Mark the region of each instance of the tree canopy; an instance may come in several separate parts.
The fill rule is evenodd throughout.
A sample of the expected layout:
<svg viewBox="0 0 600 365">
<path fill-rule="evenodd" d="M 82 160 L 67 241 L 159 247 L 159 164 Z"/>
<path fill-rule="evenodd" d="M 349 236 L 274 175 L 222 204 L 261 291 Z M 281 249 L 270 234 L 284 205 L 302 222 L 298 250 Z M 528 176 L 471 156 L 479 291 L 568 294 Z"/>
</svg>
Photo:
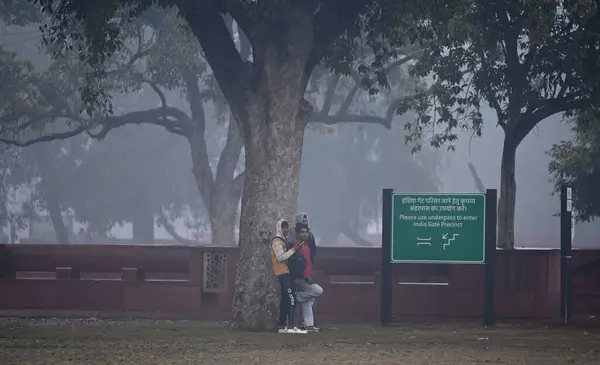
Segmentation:
<svg viewBox="0 0 600 365">
<path fill-rule="evenodd" d="M 487 106 L 496 113 L 496 122 L 505 132 L 501 169 L 498 245 L 509 249 L 514 246 L 514 216 L 516 193 L 515 168 L 516 148 L 538 123 L 552 115 L 564 113 L 568 116 L 591 106 L 598 106 L 600 102 L 599 77 L 596 71 L 600 63 L 600 56 L 597 51 L 600 41 L 599 8 L 594 1 L 550 1 L 541 6 L 538 2 L 515 0 L 481 1 L 449 1 L 436 10 L 427 11 L 429 21 L 420 23 L 429 33 L 429 52 L 424 52 L 412 71 L 414 75 L 431 79 L 427 86 L 416 88 L 414 95 L 406 99 L 399 109 L 401 113 L 411 109 L 417 113 L 416 121 L 407 125 L 409 143 L 414 141 L 416 150 L 425 139 L 435 146 L 447 145 L 452 149 L 458 130 L 469 130 L 475 135 L 481 135 L 484 125 L 481 108 Z"/>
<path fill-rule="evenodd" d="M 588 222 L 600 216 L 600 193 L 597 189 L 600 185 L 600 126 L 598 122 L 600 115 L 596 109 L 591 109 L 580 114 L 574 121 L 574 127 L 575 139 L 568 141 L 564 141 L 553 146 L 549 152 L 552 159 L 548 169 L 552 173 L 557 192 L 564 184 L 573 188 L 573 202 L 576 214 L 576 219 Z"/>
</svg>

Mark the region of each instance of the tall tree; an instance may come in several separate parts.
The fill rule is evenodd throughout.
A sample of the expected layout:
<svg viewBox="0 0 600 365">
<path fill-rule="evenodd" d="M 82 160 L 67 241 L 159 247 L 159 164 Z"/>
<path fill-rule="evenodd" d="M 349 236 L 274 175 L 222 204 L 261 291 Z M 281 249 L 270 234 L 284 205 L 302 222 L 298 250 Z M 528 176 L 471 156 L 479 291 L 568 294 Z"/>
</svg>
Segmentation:
<svg viewBox="0 0 600 365">
<path fill-rule="evenodd" d="M 504 248 L 514 248 L 514 224 L 516 191 L 515 164 L 517 147 L 537 124 L 556 113 L 572 113 L 600 102 L 598 67 L 600 63 L 599 9 L 595 1 L 548 1 L 543 6 L 533 1 L 511 0 L 481 1 L 477 0 L 459 0 L 447 2 L 425 2 L 424 6 L 432 4 L 436 7 L 427 12 L 430 20 L 422 23 L 432 34 L 431 51 L 424 54 L 413 70 L 415 75 L 432 78 L 431 86 L 421 89 L 400 108 L 400 113 L 413 108 L 417 113 L 419 119 L 407 126 L 410 132 L 409 141 L 419 141 L 432 135 L 430 143 L 437 147 L 457 140 L 456 130 L 472 130 L 475 135 L 481 135 L 484 123 L 480 109 L 484 103 L 495 111 L 498 124 L 505 133 L 501 164 L 498 245 Z"/>
<path fill-rule="evenodd" d="M 313 108 L 304 96 L 311 73 L 320 62 L 324 61 L 340 70 L 347 71 L 361 42 L 355 41 L 361 37 L 376 52 L 372 67 L 379 70 L 384 60 L 398 56 L 399 42 L 388 48 L 383 32 L 393 35 L 396 40 L 408 39 L 406 32 L 395 32 L 403 25 L 412 25 L 411 13 L 417 10 L 411 2 L 343 1 L 260 1 L 242 0 L 225 2 L 208 0 L 196 2 L 183 1 L 157 2 L 162 7 L 173 6 L 185 21 L 198 41 L 217 82 L 234 116 L 245 147 L 245 166 L 240 231 L 240 255 L 237 274 L 232 326 L 236 328 L 264 329 L 273 327 L 277 301 L 271 276 L 268 241 L 272 227 L 278 218 L 293 215 L 298 195 L 298 181 L 304 129 L 313 116 Z M 61 49 L 78 46 L 82 56 L 95 70 L 94 75 L 103 74 L 104 63 L 120 46 L 118 41 L 121 25 L 146 10 L 153 2 L 141 0 L 111 0 L 95 2 L 36 0 L 44 12 L 51 15 L 51 22 L 45 29 L 47 39 Z M 104 90 L 92 82 L 83 91 L 87 112 L 96 116 L 101 113 L 106 100 Z M 226 22 L 227 17 L 234 18 L 242 38 L 248 41 L 252 57 L 244 59 Z M 175 132 L 181 129 L 181 124 L 170 124 L 179 119 L 166 107 L 158 111 L 163 125 Z M 184 119 L 187 128 L 195 128 L 196 120 Z M 345 121 L 346 115 L 340 115 L 336 121 Z M 379 74 L 381 83 L 385 84 L 385 78 Z M 195 168 L 202 168 L 194 161 Z"/>
<path fill-rule="evenodd" d="M 223 123 L 217 128 L 206 121 L 216 117 L 220 118 L 227 114 L 221 97 L 195 39 L 174 12 L 154 8 L 122 29 L 119 40 L 128 45 L 104 63 L 109 70 L 105 73 L 100 88 L 114 97 L 115 116 L 108 118 L 85 118 L 80 113 L 80 88 L 86 86 L 80 82 L 90 70 L 77 60 L 76 54 L 68 52 L 55 60 L 48 70 L 33 73 L 29 63 L 14 60 L 11 64 L 23 72 L 10 72 L 16 80 L 4 86 L 7 97 L 2 101 L 9 101 L 19 95 L 36 95 L 17 105 L 13 103 L 4 109 L 1 141 L 19 146 L 27 146 L 40 142 L 71 137 L 84 132 L 96 139 L 105 138 L 112 129 L 129 124 L 156 124 L 188 140 L 196 167 L 192 170 L 199 190 L 208 210 L 213 229 L 213 244 L 230 245 L 234 243 L 234 228 L 243 182 L 243 174 L 235 174 L 242 145 L 241 138 L 235 123 Z M 154 92 L 159 104 L 153 105 L 132 100 L 132 96 L 144 91 Z M 44 124 L 47 130 L 41 132 L 30 127 Z M 186 95 L 187 103 L 179 102 L 179 93 Z M 169 223 L 161 217 L 161 224 L 170 229 Z M 19 92 L 12 90 L 17 86 L 25 91 Z M 209 113 L 208 108 L 219 112 Z M 226 141 L 222 143 L 224 132 Z"/>
<path fill-rule="evenodd" d="M 151 244 L 154 240 L 155 221 L 165 227 L 176 239 L 181 240 L 167 217 L 178 218 L 186 214 L 190 208 L 197 213 L 204 210 L 190 167 L 189 149 L 180 137 L 169 133 L 154 126 L 126 126 L 109 134 L 104 140 L 91 142 L 81 159 L 73 178 L 75 185 L 67 197 L 68 206 L 72 208 L 77 220 L 86 223 L 91 231 L 101 235 L 111 229 L 115 224 L 132 223 L 133 242 Z"/>
<path fill-rule="evenodd" d="M 567 184 L 573 188 L 573 204 L 579 221 L 589 222 L 600 216 L 600 193 L 597 189 L 600 185 L 600 114 L 597 109 L 591 109 L 579 114 L 574 125 L 575 138 L 570 141 L 564 141 L 553 146 L 549 152 L 553 160 L 549 165 L 549 169 L 554 178 L 556 190 L 559 191 L 563 184 Z"/>
</svg>

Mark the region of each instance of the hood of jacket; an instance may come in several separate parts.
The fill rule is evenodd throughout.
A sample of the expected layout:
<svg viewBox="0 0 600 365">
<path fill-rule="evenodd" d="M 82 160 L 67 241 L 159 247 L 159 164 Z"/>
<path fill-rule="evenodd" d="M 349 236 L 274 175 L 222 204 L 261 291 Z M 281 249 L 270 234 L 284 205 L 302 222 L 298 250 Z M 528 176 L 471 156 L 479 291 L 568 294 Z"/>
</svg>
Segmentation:
<svg viewBox="0 0 600 365">
<path fill-rule="evenodd" d="M 285 241 L 288 238 L 283 235 L 282 225 L 285 221 L 289 226 L 289 222 L 285 219 L 280 219 L 277 223 L 274 237 L 278 237 Z"/>
<path fill-rule="evenodd" d="M 295 214 L 295 219 L 294 226 L 299 223 L 302 223 L 303 218 L 306 216 L 307 225 L 309 225 L 308 215 L 306 213 L 302 212 Z"/>
</svg>

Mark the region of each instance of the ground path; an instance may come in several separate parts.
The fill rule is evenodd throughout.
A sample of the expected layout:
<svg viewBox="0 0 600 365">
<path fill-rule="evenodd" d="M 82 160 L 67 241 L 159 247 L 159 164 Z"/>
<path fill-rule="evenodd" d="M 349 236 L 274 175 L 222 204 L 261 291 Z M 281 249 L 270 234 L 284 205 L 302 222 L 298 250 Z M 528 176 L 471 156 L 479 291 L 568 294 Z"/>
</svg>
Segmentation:
<svg viewBox="0 0 600 365">
<path fill-rule="evenodd" d="M 0 318 L 0 364 L 13 365 L 124 364 L 141 365 L 193 364 L 221 365 L 272 364 L 369 365 L 386 364 L 458 364 L 462 365 L 475 364 L 600 364 L 600 330 L 588 330 L 580 328 L 504 325 L 489 330 L 476 325 L 455 324 L 433 325 L 408 325 L 390 328 L 365 325 L 331 327 L 316 334 L 303 335 L 231 332 L 225 331 L 223 324 L 188 321 L 78 319 L 24 319 Z"/>
</svg>

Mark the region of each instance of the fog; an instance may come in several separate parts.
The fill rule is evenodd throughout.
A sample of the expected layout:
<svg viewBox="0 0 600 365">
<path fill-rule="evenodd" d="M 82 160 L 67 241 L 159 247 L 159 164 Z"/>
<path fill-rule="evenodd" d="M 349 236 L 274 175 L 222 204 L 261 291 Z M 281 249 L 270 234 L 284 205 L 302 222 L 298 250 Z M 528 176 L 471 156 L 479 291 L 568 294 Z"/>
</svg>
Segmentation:
<svg viewBox="0 0 600 365">
<path fill-rule="evenodd" d="M 10 178 L 4 179 L 4 190 L 8 191 L 5 204 L 22 223 L 20 228 L 9 229 L 9 221 L 0 222 L 4 232 L 25 242 L 55 241 L 56 235 L 46 207 L 51 199 L 58 200 L 71 242 L 78 242 L 77 232 L 92 227 L 95 235 L 88 237 L 87 243 L 128 242 L 142 243 L 135 237 L 133 221 L 142 226 L 140 236 L 158 244 L 211 244 L 210 220 L 193 174 L 190 146 L 187 140 L 158 126 L 142 124 L 113 129 L 104 140 L 94 141 L 83 135 L 68 140 L 19 149 L 19 160 L 9 160 L 20 166 L 35 166 L 17 176 L 13 166 Z M 310 124 L 305 135 L 300 184 L 299 211 L 307 212 L 320 246 L 380 246 L 381 190 L 385 187 L 401 192 L 478 192 L 467 164 L 474 165 L 486 188 L 499 189 L 503 132 L 495 123 L 495 116 L 488 110 L 484 112 L 486 122 L 482 138 L 472 138 L 468 132 L 460 133 L 455 152 L 427 147 L 413 156 L 410 147 L 405 145 L 403 124 L 412 116 L 395 117 L 391 130 L 374 123 L 344 123 L 328 126 Z M 515 246 L 557 248 L 559 244 L 558 197 L 552 195 L 553 185 L 549 180 L 547 151 L 553 144 L 572 137 L 569 126 L 557 115 L 540 124 L 521 144 L 517 152 L 517 189 Z M 32 62 L 39 71 L 47 68 L 51 60 L 38 49 L 40 37 L 35 27 L 1 27 L 0 43 L 4 48 L 17 52 L 19 58 Z M 204 104 L 206 120 L 206 141 L 211 171 L 214 176 L 227 137 L 229 116 L 209 101 Z M 365 93 L 356 98 L 351 109 L 359 115 L 385 115 L 395 91 L 402 92 L 406 77 L 397 77 L 390 93 L 371 98 Z M 115 114 L 159 107 L 160 99 L 149 87 L 133 92 L 114 95 Z M 189 105 L 180 87 L 164 91 L 169 105 L 190 113 Z M 307 96 L 315 105 L 322 107 L 325 92 L 321 86 Z M 40 155 L 64 156 L 64 163 L 49 167 L 40 160 Z M 338 105 L 352 84 L 347 79 L 338 92 Z M 169 226 L 158 224 L 161 212 L 165 212 Z M 238 174 L 243 170 L 243 157 L 235 167 Z M 321 79 L 330 80 L 334 75 L 324 75 Z M 153 232 L 148 237 L 148 221 Z M 576 233 L 587 228 L 577 226 Z M 52 181 L 50 189 L 44 184 Z"/>
</svg>

